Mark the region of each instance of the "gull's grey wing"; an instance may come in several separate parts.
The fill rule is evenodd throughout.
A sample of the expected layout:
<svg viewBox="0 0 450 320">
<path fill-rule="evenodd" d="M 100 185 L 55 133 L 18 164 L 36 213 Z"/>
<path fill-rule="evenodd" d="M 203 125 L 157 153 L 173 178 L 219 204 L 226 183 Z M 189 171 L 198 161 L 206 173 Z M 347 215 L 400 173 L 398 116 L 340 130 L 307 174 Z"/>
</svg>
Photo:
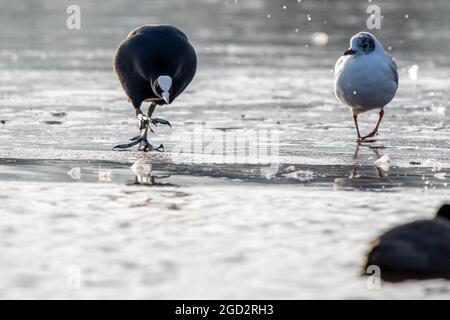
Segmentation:
<svg viewBox="0 0 450 320">
<path fill-rule="evenodd" d="M 334 72 L 336 78 L 338 74 L 341 70 L 341 66 L 346 57 L 347 56 L 341 56 L 337 61 L 335 65 Z"/>
<path fill-rule="evenodd" d="M 397 70 L 397 66 L 395 62 L 392 57 L 388 54 L 387 54 L 389 66 L 393 73 L 394 79 L 398 88 L 399 78 Z"/>
</svg>

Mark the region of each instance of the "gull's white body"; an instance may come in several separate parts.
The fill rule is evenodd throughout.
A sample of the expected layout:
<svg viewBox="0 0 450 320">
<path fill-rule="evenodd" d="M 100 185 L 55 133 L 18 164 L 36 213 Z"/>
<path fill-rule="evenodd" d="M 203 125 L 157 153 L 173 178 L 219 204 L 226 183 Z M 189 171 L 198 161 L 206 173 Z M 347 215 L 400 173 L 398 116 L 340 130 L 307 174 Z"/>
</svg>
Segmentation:
<svg viewBox="0 0 450 320">
<path fill-rule="evenodd" d="M 353 114 L 357 114 L 374 109 L 381 109 L 387 105 L 395 96 L 398 86 L 398 81 L 397 66 L 389 54 L 385 51 L 380 42 L 374 37 L 375 43 L 375 50 L 369 53 L 362 52 L 351 55 L 345 55 L 339 58 L 335 66 L 335 80 L 334 89 L 336 97 L 352 109 Z M 351 47 L 353 47 L 353 41 L 351 41 Z"/>
</svg>

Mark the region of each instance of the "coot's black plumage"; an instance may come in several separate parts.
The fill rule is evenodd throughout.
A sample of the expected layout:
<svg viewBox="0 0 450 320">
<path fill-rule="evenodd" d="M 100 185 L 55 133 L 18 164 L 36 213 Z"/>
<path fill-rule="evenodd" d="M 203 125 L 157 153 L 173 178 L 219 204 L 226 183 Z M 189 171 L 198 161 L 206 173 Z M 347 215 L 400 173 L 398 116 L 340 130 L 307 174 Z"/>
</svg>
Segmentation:
<svg viewBox="0 0 450 320">
<path fill-rule="evenodd" d="M 132 139 L 131 143 L 117 146 L 114 148 L 127 148 L 140 143 L 139 150 L 157 150 L 163 147 L 154 148 L 147 140 L 147 132 L 150 124 L 166 124 L 170 126 L 168 121 L 157 118 L 150 118 L 157 105 L 170 104 L 181 94 L 194 77 L 197 65 L 196 54 L 194 49 L 183 32 L 174 26 L 158 25 L 145 25 L 134 29 L 119 46 L 116 52 L 114 60 L 114 68 L 124 90 L 135 109 L 139 121 L 140 135 Z M 142 114 L 140 107 L 143 101 L 150 101 L 148 116 Z"/>
<path fill-rule="evenodd" d="M 439 210 L 435 218 L 431 220 L 420 220 L 395 227 L 382 235 L 372 243 L 372 248 L 367 257 L 367 261 L 365 265 L 365 271 L 369 265 L 376 265 L 380 268 L 382 278 L 393 281 L 414 278 L 432 278 L 439 277 L 450 278 L 450 205 L 444 205 Z"/>
</svg>

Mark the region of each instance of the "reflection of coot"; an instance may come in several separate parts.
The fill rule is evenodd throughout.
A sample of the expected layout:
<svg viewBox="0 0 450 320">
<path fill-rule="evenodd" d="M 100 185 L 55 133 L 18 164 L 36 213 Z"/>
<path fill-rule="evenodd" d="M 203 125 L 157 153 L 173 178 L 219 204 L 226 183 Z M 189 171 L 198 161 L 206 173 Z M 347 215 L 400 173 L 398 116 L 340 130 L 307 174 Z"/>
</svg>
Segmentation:
<svg viewBox="0 0 450 320">
<path fill-rule="evenodd" d="M 435 218 L 431 220 L 420 220 L 396 227 L 382 235 L 373 242 L 373 246 L 368 255 L 365 269 L 372 264 L 380 267 L 382 279 L 391 280 L 418 279 L 444 277 L 442 278 L 450 278 L 450 205 L 444 205 L 439 210 Z"/>
<path fill-rule="evenodd" d="M 152 163 L 144 158 L 140 158 L 131 166 L 131 170 L 135 173 L 135 180 L 128 185 L 135 185 L 158 186 L 177 186 L 170 183 L 160 183 L 155 179 L 162 179 L 169 178 L 171 175 L 157 176 L 152 174 Z"/>
<path fill-rule="evenodd" d="M 136 176 L 134 182 L 131 182 L 127 184 L 130 185 L 136 185 L 155 186 L 177 186 L 177 185 L 169 183 L 161 183 L 156 181 L 156 179 L 160 179 L 169 178 L 170 176 L 171 175 L 159 176 L 155 176 L 150 175 L 146 176 Z"/>
</svg>

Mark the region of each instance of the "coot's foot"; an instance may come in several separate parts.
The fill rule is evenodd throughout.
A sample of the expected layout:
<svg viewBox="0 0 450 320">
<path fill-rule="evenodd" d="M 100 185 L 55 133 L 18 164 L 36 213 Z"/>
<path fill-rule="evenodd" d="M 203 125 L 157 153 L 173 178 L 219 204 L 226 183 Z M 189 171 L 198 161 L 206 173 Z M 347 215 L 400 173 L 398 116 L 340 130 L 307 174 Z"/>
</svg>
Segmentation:
<svg viewBox="0 0 450 320">
<path fill-rule="evenodd" d="M 147 139 L 147 129 L 144 129 L 142 134 L 139 136 L 132 138 L 132 142 L 125 144 L 116 145 L 113 149 L 113 150 L 122 149 L 126 149 L 134 146 L 138 144 L 139 144 L 138 149 L 140 151 L 145 151 L 143 152 L 152 151 L 164 151 L 164 147 L 161 143 L 158 147 L 154 147 Z"/>
<path fill-rule="evenodd" d="M 170 127 L 172 127 L 169 121 L 165 120 L 166 119 L 156 118 L 150 118 L 150 122 L 154 125 L 157 126 L 158 122 L 159 124 L 168 125 Z"/>
<path fill-rule="evenodd" d="M 145 151 L 143 152 L 151 151 L 155 151 L 164 152 L 164 147 L 161 143 L 159 146 L 155 147 L 146 140 L 142 140 L 138 148 L 139 151 Z"/>
<path fill-rule="evenodd" d="M 150 124 L 157 126 L 157 124 L 161 124 L 171 126 L 170 122 L 166 120 L 158 118 L 152 118 L 150 117 L 153 112 L 155 105 L 153 104 L 149 106 L 148 116 L 143 114 L 140 109 L 136 109 L 136 113 L 139 124 L 140 135 L 134 137 L 130 139 L 132 142 L 125 144 L 121 144 L 114 147 L 113 150 L 122 149 L 126 149 L 134 146 L 139 144 L 138 149 L 140 151 L 164 151 L 164 148 L 162 144 L 156 147 L 149 143 L 147 137 L 148 129 L 153 133 L 154 131 L 151 129 Z"/>
</svg>

